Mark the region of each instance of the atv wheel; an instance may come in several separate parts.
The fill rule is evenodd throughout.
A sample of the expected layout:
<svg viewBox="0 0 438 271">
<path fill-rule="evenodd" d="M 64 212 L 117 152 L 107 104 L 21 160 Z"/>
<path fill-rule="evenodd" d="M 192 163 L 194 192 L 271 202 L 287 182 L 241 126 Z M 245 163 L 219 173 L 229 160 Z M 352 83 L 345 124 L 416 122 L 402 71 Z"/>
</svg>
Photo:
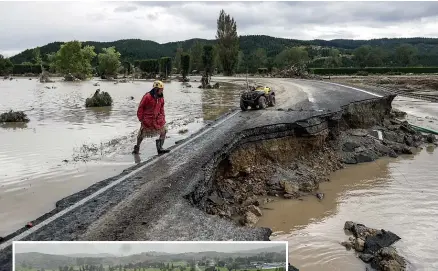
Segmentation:
<svg viewBox="0 0 438 271">
<path fill-rule="evenodd" d="M 263 96 L 261 96 L 258 101 L 259 107 L 259 109 L 265 109 L 266 107 L 266 98 Z"/>
<path fill-rule="evenodd" d="M 246 104 L 242 101 L 240 101 L 240 107 L 242 111 L 247 111 L 248 108 Z"/>
<path fill-rule="evenodd" d="M 275 96 L 273 95 L 272 94 L 270 101 L 271 99 L 270 104 L 270 106 L 275 106 L 276 104 Z"/>
</svg>

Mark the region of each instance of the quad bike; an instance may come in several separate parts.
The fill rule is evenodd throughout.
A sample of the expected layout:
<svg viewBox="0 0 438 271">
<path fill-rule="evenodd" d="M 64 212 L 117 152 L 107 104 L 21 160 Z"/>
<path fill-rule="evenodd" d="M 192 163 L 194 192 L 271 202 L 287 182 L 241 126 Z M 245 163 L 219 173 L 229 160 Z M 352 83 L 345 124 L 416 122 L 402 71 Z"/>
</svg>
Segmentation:
<svg viewBox="0 0 438 271">
<path fill-rule="evenodd" d="M 240 102 L 240 106 L 242 110 L 242 111 L 246 111 L 248 108 L 248 106 L 254 109 L 258 108 L 259 109 L 264 109 L 269 106 L 270 107 L 275 106 L 276 103 L 275 98 L 275 92 L 270 89 L 271 88 L 265 87 L 260 87 L 246 92 L 245 92 L 241 95 Z"/>
</svg>

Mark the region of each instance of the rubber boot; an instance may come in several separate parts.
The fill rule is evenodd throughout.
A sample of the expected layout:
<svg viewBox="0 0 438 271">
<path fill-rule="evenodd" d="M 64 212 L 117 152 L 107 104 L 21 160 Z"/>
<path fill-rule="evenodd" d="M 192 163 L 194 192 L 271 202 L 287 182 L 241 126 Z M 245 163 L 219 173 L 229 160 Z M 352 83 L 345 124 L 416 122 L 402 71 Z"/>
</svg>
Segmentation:
<svg viewBox="0 0 438 271">
<path fill-rule="evenodd" d="M 162 154 L 167 153 L 170 151 L 162 148 L 162 147 L 164 143 L 164 139 L 157 139 L 156 142 L 156 146 L 158 154 Z"/>
<path fill-rule="evenodd" d="M 135 144 L 134 149 L 132 153 L 133 154 L 139 154 L 139 147 L 140 146 L 136 145 Z"/>
</svg>

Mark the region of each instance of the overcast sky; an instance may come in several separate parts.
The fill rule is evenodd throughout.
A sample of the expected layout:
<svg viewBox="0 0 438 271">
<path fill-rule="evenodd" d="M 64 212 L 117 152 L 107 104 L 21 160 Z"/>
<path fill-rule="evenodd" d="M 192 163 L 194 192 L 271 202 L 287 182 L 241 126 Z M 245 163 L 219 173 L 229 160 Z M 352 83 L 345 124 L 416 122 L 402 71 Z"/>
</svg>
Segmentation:
<svg viewBox="0 0 438 271">
<path fill-rule="evenodd" d="M 114 243 L 80 243 L 76 242 L 72 243 L 43 243 L 15 243 L 15 253 L 33 252 L 37 252 L 49 254 L 60 254 L 65 255 L 67 254 L 88 253 L 92 254 L 105 253 L 116 255 L 128 255 L 151 251 L 171 253 L 198 252 L 206 251 L 229 252 L 233 252 L 241 250 L 249 250 L 277 246 L 286 249 L 286 243 L 278 243 L 274 244 L 273 242 L 255 243 L 179 243 L 144 243 L 140 244 L 138 243 L 132 244 L 118 242 Z"/>
<path fill-rule="evenodd" d="M 0 53 L 9 56 L 28 48 L 32 48 L 56 41 L 82 40 L 111 41 L 122 39 L 137 38 L 151 40 L 161 43 L 196 38 L 214 39 L 217 18 L 222 8 L 237 20 L 238 35 L 261 34 L 279 37 L 299 39 L 365 39 L 389 37 L 438 37 L 438 2 L 259 2 L 103 2 L 95 1 L 73 2 L 66 1 L 50 2 L 2 2 L 0 4 Z"/>
</svg>

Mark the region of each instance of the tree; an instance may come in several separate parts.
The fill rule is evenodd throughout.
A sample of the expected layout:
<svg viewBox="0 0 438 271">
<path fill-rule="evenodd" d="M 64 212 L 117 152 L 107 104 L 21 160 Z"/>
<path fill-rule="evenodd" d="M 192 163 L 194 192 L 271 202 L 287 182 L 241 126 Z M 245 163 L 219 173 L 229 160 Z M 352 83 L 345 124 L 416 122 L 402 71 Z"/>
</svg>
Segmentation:
<svg viewBox="0 0 438 271">
<path fill-rule="evenodd" d="M 188 74 L 189 74 L 190 66 L 190 55 L 186 53 L 181 55 L 181 66 L 183 79 L 185 80 Z M 172 265 L 173 267 L 173 264 Z"/>
<path fill-rule="evenodd" d="M 177 46 L 175 57 L 174 64 L 178 74 L 179 73 L 180 73 L 182 68 L 181 63 L 182 59 L 181 58 L 183 53 L 183 49 L 181 43 L 178 43 L 178 48 Z"/>
<path fill-rule="evenodd" d="M 339 50 L 335 49 L 330 49 L 326 58 L 324 62 L 324 67 L 327 68 L 336 68 L 340 67 L 342 63 Z"/>
<path fill-rule="evenodd" d="M 35 47 L 37 48 L 33 49 L 33 58 L 34 62 L 36 65 L 40 65 L 42 70 L 43 70 L 42 63 L 43 65 L 40 51 L 40 47 Z"/>
<path fill-rule="evenodd" d="M 4 58 L 4 56 L 0 54 L 0 75 L 7 75 L 11 74 L 13 70 L 13 65 L 9 58 Z"/>
<path fill-rule="evenodd" d="M 282 51 L 276 56 L 275 61 L 276 65 L 280 68 L 283 68 L 287 66 L 297 65 L 301 65 L 309 61 L 308 53 L 305 49 L 298 47 L 293 47 L 291 48 L 287 48 Z"/>
<path fill-rule="evenodd" d="M 398 63 L 404 66 L 407 66 L 412 65 L 415 63 L 418 51 L 415 47 L 409 44 L 402 44 L 396 48 L 395 54 L 397 62 Z"/>
<path fill-rule="evenodd" d="M 266 50 L 262 48 L 258 48 L 252 52 L 249 58 L 249 61 L 248 66 L 249 72 L 254 73 L 256 72 L 258 68 L 266 68 L 267 62 L 267 57 Z"/>
<path fill-rule="evenodd" d="M 368 45 L 363 45 L 355 50 L 354 53 L 354 60 L 358 65 L 360 68 L 366 67 L 369 54 L 372 48 Z"/>
<path fill-rule="evenodd" d="M 119 69 L 121 65 L 120 59 L 121 55 L 120 53 L 116 51 L 115 47 L 110 47 L 106 48 L 103 48 L 101 54 L 100 52 L 98 56 L 99 70 L 100 74 L 106 76 L 112 76 L 112 77 L 116 76 Z"/>
<path fill-rule="evenodd" d="M 211 76 L 213 70 L 214 58 L 213 46 L 211 45 L 204 45 L 203 49 L 203 53 L 202 58 L 205 74 L 207 77 Z"/>
<path fill-rule="evenodd" d="M 86 46 L 82 48 L 81 42 L 77 41 L 73 41 L 62 44 L 60 47 L 54 58 L 54 65 L 56 68 L 57 72 L 65 74 L 65 75 L 70 73 L 77 78 L 81 79 L 85 79 L 92 75 L 92 69 L 91 62 L 96 55 L 94 51 L 94 46 Z"/>
<path fill-rule="evenodd" d="M 237 67 L 239 47 L 239 38 L 237 34 L 237 27 L 236 23 L 232 17 L 224 12 L 225 11 L 221 9 L 219 17 L 217 21 L 217 31 L 216 38 L 218 41 L 218 51 L 221 64 L 225 75 L 232 75 Z"/>
<path fill-rule="evenodd" d="M 161 58 L 160 59 L 159 64 L 161 76 L 165 79 L 170 75 L 172 67 L 172 61 L 170 57 L 163 57 Z"/>
<path fill-rule="evenodd" d="M 203 53 L 203 44 L 197 41 L 195 41 L 195 42 L 190 50 L 190 54 L 191 64 L 192 69 L 194 69 L 198 71 L 201 71 L 203 68 L 203 61 L 202 57 Z"/>
</svg>

